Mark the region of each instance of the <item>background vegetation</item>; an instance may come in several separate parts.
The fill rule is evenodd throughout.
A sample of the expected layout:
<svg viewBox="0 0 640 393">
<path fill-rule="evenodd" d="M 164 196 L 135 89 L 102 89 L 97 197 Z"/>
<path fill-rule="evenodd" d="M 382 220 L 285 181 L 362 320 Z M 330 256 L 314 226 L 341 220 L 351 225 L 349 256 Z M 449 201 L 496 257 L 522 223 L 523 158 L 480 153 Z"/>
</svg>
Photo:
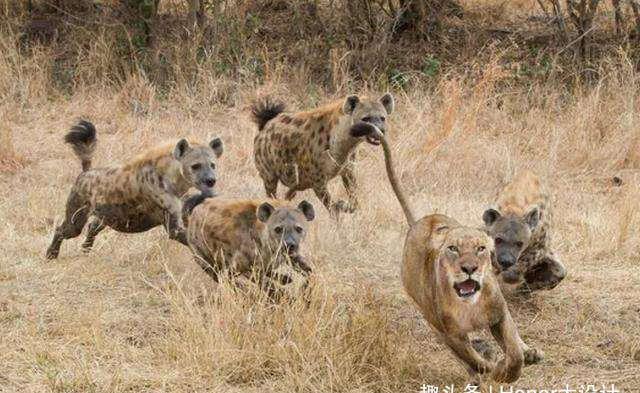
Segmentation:
<svg viewBox="0 0 640 393">
<path fill-rule="evenodd" d="M 285 100 L 291 109 L 305 109 L 352 92 L 376 94 L 389 90 L 398 98 L 390 135 L 402 181 L 419 215 L 440 211 L 470 225 L 480 225 L 482 210 L 492 203 L 498 190 L 521 168 L 535 169 L 550 186 L 555 214 L 555 246 L 570 272 L 559 288 L 527 298 L 510 298 L 512 313 L 525 340 L 548 354 L 543 364 L 526 369 L 515 387 L 537 389 L 613 383 L 624 392 L 636 392 L 640 383 L 640 266 L 640 205 L 640 111 L 636 1 L 508 1 L 292 1 L 1 0 L 0 9 L 0 223 L 0 392 L 415 392 L 424 384 L 463 386 L 466 374 L 437 340 L 402 292 L 398 272 L 406 224 L 387 183 L 380 148 L 362 147 L 359 152 L 360 212 L 331 221 L 311 192 L 300 194 L 319 209 L 305 249 L 315 269 L 311 304 L 269 304 L 253 294 L 237 295 L 226 285 L 216 286 L 201 272 L 186 249 L 168 240 L 161 228 L 136 236 L 104 231 L 90 255 L 79 252 L 80 239 L 66 242 L 57 261 L 42 258 L 56 224 L 61 220 L 67 191 L 81 168 L 60 138 L 79 116 L 96 123 L 99 141 L 95 165 L 115 164 L 163 140 L 184 136 L 202 140 L 218 134 L 226 142 L 218 191 L 227 196 L 262 197 L 264 192 L 252 162 L 252 142 L 255 130 L 246 110 L 254 98 L 268 94 Z M 338 180 L 331 191 L 345 197 Z"/>
</svg>

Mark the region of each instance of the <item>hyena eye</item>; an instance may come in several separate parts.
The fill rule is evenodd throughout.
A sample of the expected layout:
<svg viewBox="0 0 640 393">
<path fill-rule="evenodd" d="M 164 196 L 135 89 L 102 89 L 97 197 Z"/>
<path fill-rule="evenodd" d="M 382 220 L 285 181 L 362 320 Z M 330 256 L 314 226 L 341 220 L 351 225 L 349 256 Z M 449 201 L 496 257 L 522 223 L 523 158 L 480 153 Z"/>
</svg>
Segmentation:
<svg viewBox="0 0 640 393">
<path fill-rule="evenodd" d="M 516 243 L 515 241 L 515 246 L 519 248 L 520 248 L 524 245 L 523 244 L 521 241 L 517 241 Z"/>
<path fill-rule="evenodd" d="M 296 232 L 300 234 L 303 233 L 304 229 L 304 228 L 300 226 L 296 226 L 295 228 Z"/>
<path fill-rule="evenodd" d="M 387 117 L 382 116 L 381 118 L 380 116 L 380 120 L 383 122 L 385 122 L 386 118 Z"/>
<path fill-rule="evenodd" d="M 279 235 L 282 234 L 283 230 L 283 227 L 282 226 L 278 226 L 274 228 L 274 232 Z"/>
<path fill-rule="evenodd" d="M 191 165 L 191 170 L 193 171 L 197 171 L 201 169 L 202 167 L 203 166 L 199 163 L 198 163 Z"/>
<path fill-rule="evenodd" d="M 361 121 L 365 122 L 370 123 L 372 119 L 372 118 L 368 116 L 361 119 L 363 120 Z"/>
<path fill-rule="evenodd" d="M 210 165 L 211 167 L 211 169 L 215 169 L 216 167 L 215 163 L 212 162 Z"/>
<path fill-rule="evenodd" d="M 454 253 L 458 253 L 459 251 L 458 247 L 454 246 L 456 245 L 452 245 L 448 247 L 448 250 Z"/>
<path fill-rule="evenodd" d="M 501 244 L 503 241 L 503 239 L 498 237 L 498 239 L 497 237 L 494 241 L 496 245 Z"/>
</svg>

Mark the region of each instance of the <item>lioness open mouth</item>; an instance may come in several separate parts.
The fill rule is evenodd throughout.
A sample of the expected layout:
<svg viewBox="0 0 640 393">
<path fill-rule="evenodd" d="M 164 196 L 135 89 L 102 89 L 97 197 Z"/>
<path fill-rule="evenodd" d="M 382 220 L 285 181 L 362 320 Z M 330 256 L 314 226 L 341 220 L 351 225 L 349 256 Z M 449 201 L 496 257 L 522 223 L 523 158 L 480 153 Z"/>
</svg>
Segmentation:
<svg viewBox="0 0 640 393">
<path fill-rule="evenodd" d="M 476 281 L 472 279 L 467 279 L 467 280 L 454 284 L 454 288 L 459 297 L 469 297 L 473 295 L 480 290 L 480 284 Z"/>
</svg>

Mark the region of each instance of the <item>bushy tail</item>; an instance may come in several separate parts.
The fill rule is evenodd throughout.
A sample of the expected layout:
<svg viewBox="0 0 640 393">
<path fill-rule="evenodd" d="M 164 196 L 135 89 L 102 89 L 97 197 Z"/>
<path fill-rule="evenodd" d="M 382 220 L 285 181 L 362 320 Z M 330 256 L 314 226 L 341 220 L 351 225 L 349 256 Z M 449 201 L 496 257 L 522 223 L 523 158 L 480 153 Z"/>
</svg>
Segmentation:
<svg viewBox="0 0 640 393">
<path fill-rule="evenodd" d="M 69 132 L 65 135 L 64 139 L 65 143 L 70 144 L 77 157 L 81 160 L 82 168 L 83 172 L 89 170 L 91 166 L 92 155 L 94 153 L 97 141 L 96 134 L 96 130 L 93 124 L 82 119 L 77 125 L 73 126 Z"/>
<path fill-rule="evenodd" d="M 255 103 L 254 104 L 251 109 L 252 111 L 253 120 L 257 125 L 260 132 L 265 126 L 267 122 L 274 118 L 285 110 L 285 106 L 283 103 L 271 102 L 269 98 L 266 98 L 262 100 Z"/>
<path fill-rule="evenodd" d="M 403 193 L 398 182 L 393 163 L 390 148 L 386 139 L 387 138 L 383 136 L 381 139 L 382 145 L 384 151 L 385 163 L 387 174 L 393 190 L 401 206 L 409 225 L 412 226 L 416 222 L 415 218 Z"/>
</svg>

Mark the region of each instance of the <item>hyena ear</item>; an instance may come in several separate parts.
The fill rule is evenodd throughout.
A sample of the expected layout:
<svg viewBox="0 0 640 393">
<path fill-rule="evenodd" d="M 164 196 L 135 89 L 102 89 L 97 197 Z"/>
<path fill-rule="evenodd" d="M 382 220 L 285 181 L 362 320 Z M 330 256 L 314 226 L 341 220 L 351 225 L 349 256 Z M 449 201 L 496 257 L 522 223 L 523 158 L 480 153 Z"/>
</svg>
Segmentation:
<svg viewBox="0 0 640 393">
<path fill-rule="evenodd" d="M 381 104 L 383 105 L 387 113 L 387 114 L 391 114 L 393 112 L 394 108 L 394 100 L 393 96 L 389 93 L 385 93 L 380 99 Z"/>
<path fill-rule="evenodd" d="M 303 213 L 307 220 L 308 221 L 312 221 L 315 217 L 315 212 L 312 204 L 305 200 L 301 201 L 303 202 L 300 202 L 297 208 Z"/>
<path fill-rule="evenodd" d="M 189 144 L 187 140 L 183 138 L 177 143 L 174 149 L 173 154 L 174 158 L 178 159 L 182 158 L 189 148 Z"/>
<path fill-rule="evenodd" d="M 482 217 L 485 224 L 488 226 L 492 225 L 495 221 L 501 217 L 501 213 L 496 210 L 491 208 L 489 209 L 488 209 L 484 212 Z"/>
<path fill-rule="evenodd" d="M 351 95 L 346 98 L 344 103 L 343 106 L 343 113 L 347 115 L 351 115 L 355 109 L 355 108 L 359 102 L 359 97 L 356 95 Z"/>
<path fill-rule="evenodd" d="M 223 153 L 223 143 L 221 139 L 219 138 L 215 138 L 210 141 L 209 145 L 212 150 L 213 150 L 215 155 L 219 158 Z"/>
<path fill-rule="evenodd" d="M 263 202 L 258 208 L 257 213 L 257 217 L 260 221 L 264 223 L 264 222 L 269 221 L 268 220 L 275 210 L 275 209 L 270 203 L 266 202 Z"/>
<path fill-rule="evenodd" d="M 539 209 L 536 207 L 529 211 L 524 218 L 524 221 L 529 227 L 532 230 L 536 228 L 539 222 L 540 218 L 540 213 Z"/>
</svg>

